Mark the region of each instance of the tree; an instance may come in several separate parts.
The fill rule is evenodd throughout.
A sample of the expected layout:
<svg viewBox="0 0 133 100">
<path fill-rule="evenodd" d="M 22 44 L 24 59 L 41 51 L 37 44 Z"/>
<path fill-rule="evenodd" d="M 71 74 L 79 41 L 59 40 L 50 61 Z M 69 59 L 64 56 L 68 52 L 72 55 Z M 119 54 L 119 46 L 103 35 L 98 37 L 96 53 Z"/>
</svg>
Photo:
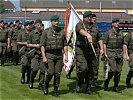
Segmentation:
<svg viewBox="0 0 133 100">
<path fill-rule="evenodd" d="M 3 13 L 5 9 L 4 6 L 4 0 L 0 0 L 0 13 Z"/>
</svg>

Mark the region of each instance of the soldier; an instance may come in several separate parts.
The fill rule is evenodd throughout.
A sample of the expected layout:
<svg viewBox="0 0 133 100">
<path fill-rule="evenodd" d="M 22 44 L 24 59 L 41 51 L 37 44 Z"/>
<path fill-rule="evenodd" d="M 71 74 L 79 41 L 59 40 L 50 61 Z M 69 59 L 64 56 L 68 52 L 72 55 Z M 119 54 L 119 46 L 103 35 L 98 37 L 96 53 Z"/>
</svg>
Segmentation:
<svg viewBox="0 0 133 100">
<path fill-rule="evenodd" d="M 46 78 L 44 91 L 43 91 L 46 96 L 48 93 L 49 82 L 50 82 L 53 76 L 54 76 L 54 83 L 53 81 L 54 89 L 54 94 L 52 95 L 57 96 L 58 96 L 58 89 L 60 82 L 60 77 L 62 69 L 63 63 L 63 58 L 62 49 L 64 48 L 65 53 L 67 50 L 67 46 L 66 39 L 64 35 L 64 31 L 60 28 L 58 27 L 59 21 L 59 16 L 55 15 L 53 15 L 50 20 L 51 20 L 52 27 L 51 25 L 51 27 L 46 29 L 43 33 L 41 39 L 41 49 L 43 60 L 43 62 L 48 64 L 48 68 Z M 67 52 L 66 55 L 67 57 Z"/>
<path fill-rule="evenodd" d="M 10 45 L 7 46 L 8 59 L 9 63 L 12 63 L 13 61 L 13 55 L 12 46 Z M 10 22 L 8 29 L 8 37 L 10 32 L 14 27 L 14 26 L 13 22 Z"/>
<path fill-rule="evenodd" d="M 121 70 L 122 72 L 123 58 L 123 54 L 122 50 L 123 44 L 123 39 L 124 37 L 122 31 L 119 30 L 119 20 L 118 18 L 114 18 L 112 21 L 112 28 L 107 31 L 104 37 L 104 48 L 105 56 L 108 57 L 109 61 L 110 70 L 109 71 L 107 76 L 108 76 L 104 83 L 104 91 L 107 91 L 108 90 L 108 86 L 111 78 L 114 76 L 114 84 L 113 91 L 116 92 L 120 92 L 122 91 L 118 88 L 118 84 L 120 80 Z"/>
<path fill-rule="evenodd" d="M 93 39 L 93 45 L 96 51 L 97 57 L 97 59 L 94 54 L 95 53 L 90 54 L 90 58 L 89 56 L 90 60 L 90 64 L 92 68 L 93 72 L 93 81 L 92 79 L 93 83 L 91 84 L 97 87 L 101 87 L 100 86 L 97 81 L 98 77 L 99 62 L 99 55 L 103 55 L 103 44 L 102 35 L 100 34 L 100 30 L 96 24 L 96 16 L 97 15 L 93 14 L 90 16 L 92 17 L 91 20 L 92 24 L 90 28 L 90 34 L 92 35 Z"/>
<path fill-rule="evenodd" d="M 92 36 L 90 34 L 90 30 L 89 30 L 91 18 L 91 13 L 92 15 L 91 11 L 86 11 L 83 15 L 83 22 L 81 22 L 77 23 L 76 27 L 76 31 L 77 39 L 75 51 L 76 51 L 76 75 L 77 73 L 76 82 L 76 92 L 79 93 L 80 91 L 81 85 L 86 82 L 86 93 L 89 94 L 93 94 L 93 90 L 92 92 L 91 87 L 92 76 L 88 74 L 90 73 L 91 75 L 92 71 L 91 70 L 93 69 L 89 68 L 89 63 L 90 65 L 89 58 L 90 60 L 89 55 L 90 55 L 89 51 L 90 53 L 89 43 L 92 43 Z M 92 48 L 91 51 L 92 53 Z"/>
<path fill-rule="evenodd" d="M 44 82 L 45 74 L 45 67 L 43 61 L 42 63 L 42 58 L 40 48 L 40 40 L 42 33 L 42 21 L 39 19 L 38 18 L 35 22 L 35 25 L 36 29 L 31 31 L 29 37 L 28 41 L 28 45 L 27 46 L 31 48 L 31 49 L 28 54 L 29 54 L 29 55 L 31 59 L 31 73 L 30 77 L 29 88 L 31 89 L 33 88 L 34 80 L 36 76 L 39 69 L 40 69 L 39 82 L 39 86 L 37 87 L 41 90 L 42 90 Z"/>
<path fill-rule="evenodd" d="M 132 76 L 133 78 L 133 31 L 130 31 L 132 32 L 128 32 L 130 33 L 126 35 L 124 39 L 123 52 L 124 50 L 124 59 L 125 61 L 129 61 L 129 65 L 130 69 L 127 75 L 126 82 L 127 89 L 128 88 L 132 87 L 131 86 L 131 81 L 130 83 Z"/>
<path fill-rule="evenodd" d="M 0 20 L 0 66 L 4 66 L 5 58 L 5 56 L 7 48 L 7 44 L 8 32 L 5 28 L 4 30 L 4 21 L 2 20 Z"/>
<path fill-rule="evenodd" d="M 30 30 L 30 22 L 26 21 L 28 22 L 25 22 L 24 27 L 25 28 L 21 30 L 21 34 L 20 32 L 17 38 L 17 45 L 20 45 L 21 46 L 21 50 L 20 48 L 19 53 L 21 57 L 21 63 L 22 67 L 21 72 L 22 72 L 21 79 L 21 83 L 24 84 L 25 82 L 25 75 L 27 72 L 27 79 L 26 83 L 29 83 L 30 79 L 30 72 L 31 72 L 30 68 L 31 70 L 30 65 L 30 58 L 29 60 L 27 54 L 29 50 L 29 48 L 27 48 L 27 41 L 29 36 Z"/>
<path fill-rule="evenodd" d="M 21 29 L 19 25 L 20 25 L 20 21 L 18 20 L 16 20 L 15 23 L 15 25 L 13 29 L 9 31 L 8 41 L 9 45 L 8 47 L 10 48 L 12 45 L 13 55 L 13 63 L 14 65 L 18 65 L 19 61 L 19 51 L 18 53 L 19 48 L 16 43 L 17 37 L 20 31 L 20 29 Z"/>
</svg>

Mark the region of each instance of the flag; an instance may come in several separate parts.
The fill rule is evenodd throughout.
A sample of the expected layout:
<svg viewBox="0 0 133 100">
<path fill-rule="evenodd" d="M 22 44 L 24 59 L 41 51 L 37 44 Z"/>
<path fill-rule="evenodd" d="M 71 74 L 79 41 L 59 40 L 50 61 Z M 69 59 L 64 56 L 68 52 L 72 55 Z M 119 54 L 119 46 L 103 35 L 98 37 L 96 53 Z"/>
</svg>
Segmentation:
<svg viewBox="0 0 133 100">
<path fill-rule="evenodd" d="M 69 18 L 67 18 L 69 16 L 67 15 L 66 15 L 66 19 L 68 19 L 70 20 L 67 22 L 67 20 L 64 22 L 66 22 L 65 29 L 64 29 L 66 33 L 66 35 L 68 46 L 68 62 L 66 62 L 68 63 L 64 62 L 64 68 L 66 73 L 68 73 L 70 70 L 74 60 L 75 52 L 75 48 L 76 38 L 76 34 L 75 27 L 77 23 L 81 20 L 78 14 L 72 5 L 70 3 L 70 13 Z M 65 13 L 68 14 L 68 12 Z M 65 54 L 64 57 L 65 59 Z"/>
</svg>

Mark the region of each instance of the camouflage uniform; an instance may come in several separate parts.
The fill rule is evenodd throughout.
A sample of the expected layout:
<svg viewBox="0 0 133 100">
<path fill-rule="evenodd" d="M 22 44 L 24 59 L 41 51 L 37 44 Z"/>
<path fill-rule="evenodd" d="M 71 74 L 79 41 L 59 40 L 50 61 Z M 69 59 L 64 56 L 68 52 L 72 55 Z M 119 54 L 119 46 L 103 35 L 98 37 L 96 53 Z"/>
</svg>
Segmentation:
<svg viewBox="0 0 133 100">
<path fill-rule="evenodd" d="M 30 65 L 30 59 L 28 57 L 27 53 L 29 52 L 30 48 L 28 48 L 24 45 L 23 47 L 22 45 L 19 51 L 19 54 L 21 58 L 21 63 L 22 67 L 21 72 L 22 70 L 21 83 L 24 84 L 25 82 L 25 75 L 27 72 L 27 79 L 26 83 L 29 83 L 30 79 L 30 72 L 31 72 L 30 68 L 31 70 Z M 23 29 L 22 28 L 21 33 L 18 34 L 17 41 L 15 42 L 27 42 L 29 35 L 29 33 L 26 33 L 25 29 Z"/>
<path fill-rule="evenodd" d="M 17 37 L 20 32 L 20 28 L 16 27 L 13 28 L 13 29 L 9 31 L 9 36 L 7 37 L 11 39 L 12 48 L 13 52 L 13 63 L 14 65 L 18 65 L 19 61 L 19 54 L 18 50 L 19 52 L 19 47 L 16 43 Z"/>
<path fill-rule="evenodd" d="M 110 69 L 108 73 L 108 79 L 105 80 L 104 89 L 106 91 L 107 91 L 109 82 L 112 77 L 114 76 L 114 86 L 113 90 L 116 92 L 118 92 L 118 84 L 120 80 L 121 70 L 122 72 L 123 58 L 123 54 L 122 50 L 123 44 L 123 39 L 124 37 L 122 32 L 118 30 L 119 31 L 114 31 L 114 30 L 112 27 L 111 29 L 107 31 L 104 37 L 104 44 L 105 44 L 107 49 L 106 52 L 109 59 L 109 63 Z"/>
<path fill-rule="evenodd" d="M 124 39 L 124 44 L 127 45 L 128 53 L 128 55 L 130 60 L 129 61 L 129 65 L 130 69 L 127 75 L 126 82 L 127 87 L 130 88 L 131 86 L 131 82 L 130 84 L 131 79 L 133 76 L 133 30 L 132 32 L 126 35 Z"/>
<path fill-rule="evenodd" d="M 29 87 L 32 88 L 33 88 L 34 79 L 36 76 L 39 69 L 40 69 L 39 88 L 42 87 L 43 83 L 44 83 L 45 73 L 45 67 L 43 61 L 42 63 L 42 58 L 40 49 L 34 48 L 32 48 L 29 52 L 28 56 L 29 55 L 31 59 L 31 73 Z M 40 40 L 42 33 L 40 32 L 36 29 L 34 30 L 29 33 L 30 35 L 29 34 L 28 44 L 40 44 Z"/>
<path fill-rule="evenodd" d="M 62 69 L 63 63 L 63 57 L 62 50 L 63 48 L 66 44 L 66 39 L 64 33 L 63 29 L 62 31 L 58 26 L 55 31 L 53 28 L 54 27 L 49 27 L 51 28 L 46 29 L 42 35 L 41 40 L 41 46 L 43 46 L 45 48 L 46 52 L 45 51 L 46 55 L 46 56 L 48 60 L 48 68 L 46 78 L 45 88 L 44 93 L 47 94 L 48 92 L 48 87 L 49 83 L 54 75 L 54 83 L 53 81 L 54 88 L 54 92 L 55 94 L 53 95 L 57 96 L 57 92 L 60 82 L 60 77 Z"/>
<path fill-rule="evenodd" d="M 8 31 L 5 29 L 0 28 L 0 65 L 3 66 L 4 64 L 6 51 L 7 49 L 7 36 L 8 38 L 7 34 L 8 36 Z"/>
</svg>

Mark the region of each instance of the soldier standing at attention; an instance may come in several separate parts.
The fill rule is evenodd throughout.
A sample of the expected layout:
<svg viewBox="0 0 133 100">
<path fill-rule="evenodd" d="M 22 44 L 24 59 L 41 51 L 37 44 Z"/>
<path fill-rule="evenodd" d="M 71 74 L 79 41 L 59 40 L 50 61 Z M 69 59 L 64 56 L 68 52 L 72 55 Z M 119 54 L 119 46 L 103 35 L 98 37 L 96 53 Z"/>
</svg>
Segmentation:
<svg viewBox="0 0 133 100">
<path fill-rule="evenodd" d="M 133 78 L 133 31 L 129 32 L 124 38 L 124 43 L 123 47 L 124 55 L 124 59 L 125 61 L 129 61 L 129 65 L 130 69 L 127 75 L 126 82 L 127 89 L 128 88 L 132 87 L 131 86 L 131 81 L 130 83 L 132 76 Z"/>
<path fill-rule="evenodd" d="M 89 59 L 90 57 L 90 64 L 92 68 L 93 72 L 92 86 L 93 85 L 97 87 L 101 87 L 100 86 L 97 81 L 98 77 L 99 63 L 99 57 L 101 54 L 102 56 L 104 52 L 103 49 L 103 43 L 102 36 L 100 32 L 100 30 L 96 24 L 96 16 L 97 15 L 93 14 L 90 16 L 92 17 L 91 20 L 92 24 L 90 28 L 90 33 L 93 39 L 93 45 L 96 51 L 97 57 L 97 59 L 92 51 L 92 54 L 91 52 Z M 90 48 L 91 50 L 91 47 Z"/>
<path fill-rule="evenodd" d="M 42 61 L 42 57 L 40 49 L 40 40 L 42 33 L 42 21 L 39 19 L 38 18 L 35 22 L 35 25 L 36 29 L 31 31 L 29 35 L 28 44 L 26 45 L 32 49 L 29 51 L 29 55 L 31 58 L 31 73 L 30 77 L 29 88 L 31 89 L 33 88 L 34 80 L 36 76 L 39 69 L 40 69 L 39 81 L 39 85 L 38 87 L 41 91 L 43 88 L 44 81 L 45 75 L 45 67 L 43 62 Z"/>
<path fill-rule="evenodd" d="M 81 88 L 80 90 L 82 83 L 83 85 L 86 81 L 86 93 L 89 94 L 93 94 L 93 91 L 91 89 L 92 79 L 92 75 L 89 75 L 92 73 L 92 69 L 90 68 L 89 67 L 90 62 L 89 61 L 90 49 L 88 45 L 90 44 L 88 43 L 92 43 L 92 39 L 93 40 L 91 35 L 90 34 L 90 26 L 91 16 L 92 12 L 90 11 L 86 11 L 83 15 L 83 22 L 81 22 L 77 23 L 76 28 L 76 32 L 77 38 L 75 52 L 76 50 L 76 74 L 77 72 L 76 81 L 76 91 L 77 93 L 81 92 Z M 91 49 L 91 50 L 93 54 L 92 47 Z"/>
<path fill-rule="evenodd" d="M 43 91 L 46 96 L 48 93 L 49 82 L 50 82 L 53 76 L 54 76 L 54 83 L 53 81 L 54 89 L 54 94 L 52 95 L 57 96 L 58 96 L 58 89 L 60 82 L 60 77 L 63 65 L 63 55 L 62 51 L 63 49 L 65 53 L 67 50 L 67 43 L 66 38 L 64 34 L 64 31 L 60 28 L 58 27 L 59 21 L 59 16 L 55 15 L 54 14 L 51 18 L 51 22 L 52 26 L 51 27 L 46 29 L 43 33 L 41 39 L 41 49 L 43 60 L 43 62 L 48 64 L 48 68 L 46 78 L 44 91 Z M 67 58 L 67 54 L 66 52 L 66 56 Z"/>
<path fill-rule="evenodd" d="M 20 25 L 20 21 L 18 20 L 16 20 L 15 25 L 13 29 L 9 31 L 8 42 L 9 43 L 8 47 L 11 47 L 12 45 L 13 55 L 13 65 L 18 65 L 19 61 L 19 52 L 18 51 L 19 49 L 16 43 L 17 37 L 20 32 L 20 28 L 21 29 L 19 25 Z"/>
<path fill-rule="evenodd" d="M 29 83 L 30 79 L 30 72 L 31 72 L 30 68 L 31 70 L 30 65 L 30 58 L 29 60 L 27 54 L 29 50 L 28 49 L 30 48 L 27 48 L 27 41 L 29 36 L 30 30 L 30 22 L 26 21 L 28 22 L 25 22 L 24 27 L 25 28 L 20 31 L 22 32 L 18 34 L 17 41 L 17 45 L 20 45 L 21 47 L 19 51 L 19 52 L 21 59 L 21 63 L 22 67 L 21 72 L 22 72 L 21 79 L 21 83 L 24 84 L 25 82 L 25 75 L 27 72 L 27 79 L 26 83 Z"/>
<path fill-rule="evenodd" d="M 108 90 L 108 86 L 111 78 L 114 76 L 114 84 L 113 91 L 116 92 L 120 92 L 122 91 L 118 88 L 118 84 L 120 80 L 121 70 L 122 72 L 123 60 L 123 54 L 122 50 L 123 46 L 123 41 L 124 37 L 122 31 L 119 30 L 119 20 L 118 18 L 114 18 L 112 21 L 112 28 L 107 31 L 104 37 L 104 51 L 107 58 L 108 56 L 109 62 L 110 70 L 109 70 L 107 79 L 105 80 L 104 85 L 104 91 L 107 91 Z"/>
<path fill-rule="evenodd" d="M 7 48 L 7 44 L 8 32 L 5 28 L 4 30 L 4 21 L 2 20 L 0 20 L 0 66 L 4 66 L 5 58 L 5 56 Z"/>
</svg>

